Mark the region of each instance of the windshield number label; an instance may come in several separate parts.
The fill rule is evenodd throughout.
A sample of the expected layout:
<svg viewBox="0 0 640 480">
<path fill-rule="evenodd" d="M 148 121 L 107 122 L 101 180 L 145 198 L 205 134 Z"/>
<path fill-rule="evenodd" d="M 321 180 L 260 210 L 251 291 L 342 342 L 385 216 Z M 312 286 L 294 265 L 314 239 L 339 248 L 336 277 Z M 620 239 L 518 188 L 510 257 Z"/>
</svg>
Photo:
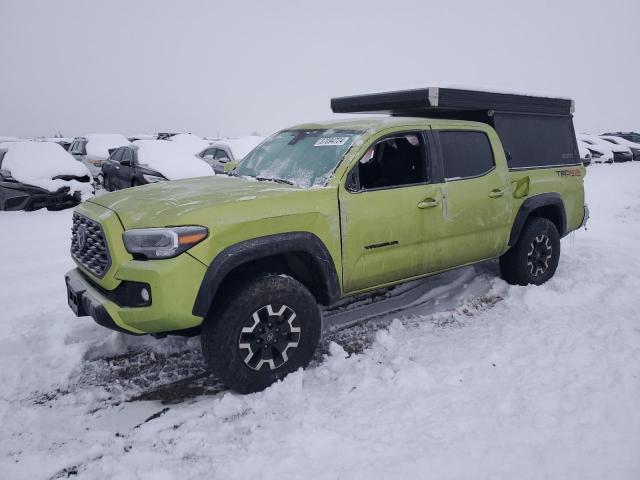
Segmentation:
<svg viewBox="0 0 640 480">
<path fill-rule="evenodd" d="M 319 138 L 314 144 L 315 147 L 332 146 L 341 146 L 345 144 L 349 139 L 349 137 L 328 137 L 324 138 Z"/>
</svg>

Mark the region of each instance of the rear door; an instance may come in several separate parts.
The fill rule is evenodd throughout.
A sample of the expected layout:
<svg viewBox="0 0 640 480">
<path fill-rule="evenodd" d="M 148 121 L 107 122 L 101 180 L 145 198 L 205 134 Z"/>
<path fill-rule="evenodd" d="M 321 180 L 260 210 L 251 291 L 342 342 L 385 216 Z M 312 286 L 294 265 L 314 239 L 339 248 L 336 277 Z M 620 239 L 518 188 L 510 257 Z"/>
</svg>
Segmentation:
<svg viewBox="0 0 640 480">
<path fill-rule="evenodd" d="M 441 200 L 441 186 L 431 183 L 432 176 L 426 136 L 423 131 L 412 130 L 385 135 L 377 139 L 347 175 L 346 182 L 340 186 L 339 195 L 343 259 L 343 284 L 346 292 L 354 292 L 423 275 L 437 268 L 437 249 L 429 249 L 430 242 L 442 236 Z"/>
<path fill-rule="evenodd" d="M 434 130 L 434 136 L 438 143 L 444 180 L 442 210 L 447 249 L 442 268 L 449 268 L 495 257 L 503 253 L 506 247 L 510 229 L 511 213 L 511 192 L 505 155 L 498 138 L 493 130 L 455 125 L 455 127 Z"/>
</svg>

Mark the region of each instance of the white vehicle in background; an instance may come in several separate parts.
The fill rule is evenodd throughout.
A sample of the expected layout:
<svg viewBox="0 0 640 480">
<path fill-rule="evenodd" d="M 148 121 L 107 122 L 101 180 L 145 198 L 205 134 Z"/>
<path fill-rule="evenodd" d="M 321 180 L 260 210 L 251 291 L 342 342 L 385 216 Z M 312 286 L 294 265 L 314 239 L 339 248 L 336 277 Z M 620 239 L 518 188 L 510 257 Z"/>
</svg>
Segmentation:
<svg viewBox="0 0 640 480">
<path fill-rule="evenodd" d="M 592 143 L 589 143 L 579 139 L 577 139 L 577 142 L 581 157 L 583 157 L 583 150 L 587 150 L 590 155 L 591 159 L 591 163 L 613 163 L 613 152 L 609 149 L 600 147 Z"/>
<path fill-rule="evenodd" d="M 578 145 L 579 153 L 581 160 L 584 166 L 587 166 L 591 164 L 592 158 L 591 152 L 589 150 L 585 145 L 587 145 L 580 141 L 577 141 Z"/>
<path fill-rule="evenodd" d="M 49 137 L 47 138 L 43 138 L 42 141 L 54 143 L 56 143 L 61 146 L 66 150 L 64 151 L 69 151 L 69 149 L 74 139 L 73 138 L 63 137 Z"/>
<path fill-rule="evenodd" d="M 0 143 L 13 142 L 24 141 L 24 139 L 18 138 L 19 137 L 7 136 L 0 136 Z"/>
<path fill-rule="evenodd" d="M 212 141 L 210 145 L 199 153 L 198 156 L 209 164 L 213 168 L 216 173 L 223 173 L 225 165 L 230 162 L 238 162 L 242 159 L 264 140 L 264 137 L 258 136 L 247 136 L 245 137 L 231 138 Z"/>
<path fill-rule="evenodd" d="M 138 140 L 157 140 L 159 135 L 155 134 L 133 134 L 135 135 L 130 135 L 126 138 L 131 142 L 134 142 Z"/>
<path fill-rule="evenodd" d="M 625 162 L 634 159 L 631 150 L 627 147 L 608 142 L 596 135 L 580 133 L 576 135 L 577 139 L 585 144 L 592 154 L 592 160 L 599 163 Z M 603 156 L 607 159 L 602 160 Z"/>
<path fill-rule="evenodd" d="M 640 161 L 640 143 L 633 142 L 621 137 L 606 135 L 602 135 L 599 137 L 606 141 L 614 144 L 620 146 L 626 147 L 631 150 L 634 161 Z"/>
<path fill-rule="evenodd" d="M 102 163 L 110 156 L 110 151 L 121 146 L 130 145 L 129 139 L 120 134 L 88 134 L 81 137 L 75 137 L 68 151 L 78 160 L 85 164 L 93 176 L 98 181 L 98 176 L 101 171 Z"/>
<path fill-rule="evenodd" d="M 0 210 L 36 210 L 42 208 L 57 210 L 74 207 L 94 193 L 91 175 L 86 166 L 76 160 L 61 146 L 55 143 L 46 142 L 23 141 L 0 143 Z"/>
<path fill-rule="evenodd" d="M 197 154 L 209 145 L 209 142 L 196 135 L 189 133 L 181 133 L 177 134 L 173 134 L 167 137 L 167 139 L 179 145 L 184 149 L 193 155 Z"/>
</svg>

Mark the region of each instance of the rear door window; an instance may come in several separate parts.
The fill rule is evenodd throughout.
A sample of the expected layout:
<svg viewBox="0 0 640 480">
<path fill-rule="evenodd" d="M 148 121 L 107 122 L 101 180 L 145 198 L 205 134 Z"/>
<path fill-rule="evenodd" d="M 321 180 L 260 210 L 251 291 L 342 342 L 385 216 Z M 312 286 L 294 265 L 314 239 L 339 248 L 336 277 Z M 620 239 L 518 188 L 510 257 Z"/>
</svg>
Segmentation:
<svg viewBox="0 0 640 480">
<path fill-rule="evenodd" d="M 495 162 L 490 142 L 487 136 L 484 132 L 475 131 L 457 130 L 459 131 L 441 131 L 438 133 L 442 155 L 443 162 L 444 176 L 446 180 L 454 180 L 481 176 L 492 170 L 495 166 Z"/>
</svg>

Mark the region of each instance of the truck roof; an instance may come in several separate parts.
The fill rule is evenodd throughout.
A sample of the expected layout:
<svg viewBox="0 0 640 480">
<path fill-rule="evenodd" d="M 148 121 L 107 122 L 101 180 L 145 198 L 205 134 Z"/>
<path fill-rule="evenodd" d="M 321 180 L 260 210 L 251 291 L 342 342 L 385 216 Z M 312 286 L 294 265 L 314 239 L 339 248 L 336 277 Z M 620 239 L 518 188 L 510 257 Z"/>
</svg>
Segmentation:
<svg viewBox="0 0 640 480">
<path fill-rule="evenodd" d="M 334 113 L 384 113 L 400 116 L 439 116 L 447 113 L 452 114 L 458 111 L 495 111 L 517 113 L 563 115 L 573 114 L 574 104 L 571 99 L 518 93 L 483 91 L 454 88 L 427 87 L 425 88 L 331 98 L 331 108 Z"/>
<path fill-rule="evenodd" d="M 330 120 L 296 125 L 291 129 L 331 129 L 354 130 L 364 131 L 372 129 L 377 130 L 399 126 L 410 126 L 414 125 L 417 127 L 423 126 L 427 123 L 445 122 L 441 119 L 422 117 L 377 116 L 371 117 L 352 118 L 341 120 Z M 460 123 L 471 124 L 476 124 L 481 127 L 484 122 L 478 122 L 465 120 Z M 446 120 L 446 123 L 451 123 L 452 120 Z"/>
</svg>

